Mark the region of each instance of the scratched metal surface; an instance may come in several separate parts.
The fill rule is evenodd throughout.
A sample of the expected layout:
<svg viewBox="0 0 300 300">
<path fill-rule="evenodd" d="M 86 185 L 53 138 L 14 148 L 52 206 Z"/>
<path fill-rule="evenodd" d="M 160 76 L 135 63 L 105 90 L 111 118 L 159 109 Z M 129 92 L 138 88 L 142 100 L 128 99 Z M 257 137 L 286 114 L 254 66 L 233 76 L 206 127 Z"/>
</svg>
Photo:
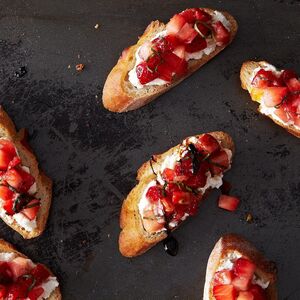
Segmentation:
<svg viewBox="0 0 300 300">
<path fill-rule="evenodd" d="M 201 1 L 153 1 L 113 0 L 24 1 L 0 0 L 0 100 L 19 128 L 28 127 L 31 137 L 30 143 L 38 156 L 41 166 L 54 181 L 54 197 L 47 228 L 42 237 L 26 241 L 1 222 L 0 227 L 1 236 L 33 259 L 48 264 L 59 278 L 65 299 L 200 299 L 202 294 L 207 259 L 214 244 L 222 233 L 233 232 L 240 233 L 248 238 L 272 260 L 276 261 L 279 271 L 279 299 L 300 300 L 299 276 L 300 220 L 299 141 L 266 118 L 256 112 L 257 106 L 240 87 L 239 70 L 242 62 L 248 59 L 267 59 L 271 62 L 300 71 L 299 51 L 300 5 L 298 1 Z M 198 216 L 186 222 L 175 235 L 180 244 L 178 257 L 169 257 L 159 244 L 143 256 L 129 260 L 120 256 L 117 243 L 119 231 L 118 216 L 122 200 L 134 185 L 136 170 L 152 154 L 164 151 L 188 135 L 222 129 L 233 135 L 237 148 L 233 167 L 226 177 L 234 186 L 232 193 L 240 196 L 243 202 L 236 213 L 228 213 L 216 208 L 217 192 L 212 193 L 201 207 Z M 229 10 L 239 22 L 239 32 L 233 44 L 198 72 L 174 89 L 142 109 L 121 115 L 108 112 L 101 105 L 101 91 L 106 77 L 123 49 L 133 43 L 150 21 L 157 18 L 164 21 L 180 10 L 199 5 Z M 13 73 L 22 65 L 27 66 L 28 74 L 22 78 L 16 78 Z M 84 63 L 87 68 L 79 75 L 73 74 L 76 63 Z M 251 225 L 244 221 L 246 212 L 251 212 L 256 219 Z M 98 31 L 93 27 L 99 23 Z"/>
</svg>

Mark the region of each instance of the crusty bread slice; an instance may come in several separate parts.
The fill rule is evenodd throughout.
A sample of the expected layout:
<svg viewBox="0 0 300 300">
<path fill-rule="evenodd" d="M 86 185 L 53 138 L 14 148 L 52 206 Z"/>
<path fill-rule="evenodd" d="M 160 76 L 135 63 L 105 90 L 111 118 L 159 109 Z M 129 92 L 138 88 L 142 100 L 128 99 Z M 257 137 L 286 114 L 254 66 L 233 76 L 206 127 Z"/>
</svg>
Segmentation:
<svg viewBox="0 0 300 300">
<path fill-rule="evenodd" d="M 18 224 L 15 220 L 11 223 L 9 222 L 8 218 L 4 217 L 2 218 L 5 223 L 23 236 L 23 238 L 28 239 L 36 237 L 40 235 L 44 231 L 46 224 L 48 216 L 51 203 L 52 195 L 52 180 L 49 178 L 39 169 L 37 160 L 33 152 L 23 145 L 25 144 L 22 142 L 25 137 L 25 131 L 21 130 L 17 134 L 14 124 L 10 118 L 4 110 L 2 106 L 0 106 L 0 139 L 3 138 L 7 139 L 13 142 L 21 158 L 23 166 L 29 167 L 31 175 L 35 178 L 37 187 L 36 197 L 41 200 L 41 205 L 37 215 L 37 227 L 31 232 L 27 231 Z"/>
<path fill-rule="evenodd" d="M 190 60 L 188 63 L 188 73 L 184 77 L 174 78 L 171 84 L 167 84 L 159 86 L 145 86 L 141 89 L 138 89 L 133 86 L 128 79 L 128 72 L 135 66 L 135 53 L 140 46 L 147 41 L 149 41 L 158 33 L 165 30 L 166 25 L 158 21 L 153 21 L 148 26 L 145 31 L 136 44 L 124 50 L 116 65 L 115 65 L 108 76 L 103 89 L 103 103 L 104 107 L 111 111 L 120 113 L 136 109 L 142 107 L 181 82 L 183 80 L 190 75 L 215 56 L 227 46 L 217 46 L 215 50 L 209 55 L 204 55 L 200 60 Z M 220 12 L 226 17 L 230 24 L 230 43 L 231 43 L 236 34 L 238 27 L 236 20 L 227 12 Z M 212 14 L 215 10 L 207 8 L 203 8 L 207 13 Z"/>
<path fill-rule="evenodd" d="M 28 257 L 21 253 L 16 250 L 11 244 L 7 242 L 2 239 L 0 239 L 0 252 L 3 253 L 3 252 L 12 253 L 12 252 L 21 257 L 28 259 Z M 59 286 L 51 293 L 51 295 L 46 299 L 49 300 L 61 300 L 62 298 Z M 49 269 L 45 266 L 47 269 L 51 274 L 51 276 L 54 276 L 50 269 Z"/>
<path fill-rule="evenodd" d="M 208 259 L 204 289 L 203 300 L 213 300 L 214 298 L 212 293 L 213 283 L 213 279 L 214 275 L 218 268 L 222 259 L 226 257 L 230 252 L 236 251 L 256 264 L 257 268 L 255 272 L 259 277 L 265 281 L 270 281 L 268 288 L 266 289 L 267 299 L 270 300 L 277 300 L 276 281 L 276 268 L 275 263 L 266 260 L 262 254 L 249 242 L 242 237 L 238 235 L 234 234 L 227 234 L 220 238 L 213 249 Z"/>
<path fill-rule="evenodd" d="M 270 65 L 268 62 L 264 61 L 254 62 L 256 61 L 245 61 L 242 66 L 240 73 L 241 85 L 243 89 L 248 90 L 249 94 L 251 91 L 251 81 L 253 76 L 253 72 L 256 68 L 265 66 L 266 65 Z M 300 130 L 292 124 L 289 124 L 289 125 L 279 121 L 279 120 L 269 115 L 267 115 L 268 117 L 272 119 L 275 123 L 284 128 L 290 133 L 299 138 L 300 138 Z M 261 104 L 258 109 L 260 113 L 264 114 L 261 110 Z M 256 102 L 260 103 L 260 100 L 256 100 L 252 99 L 254 101 L 258 101 Z"/>
<path fill-rule="evenodd" d="M 155 234 L 148 233 L 143 226 L 142 219 L 139 212 L 138 204 L 145 189 L 150 182 L 156 178 L 156 177 L 153 173 L 150 162 L 149 160 L 140 167 L 137 173 L 138 184 L 133 188 L 123 203 L 120 216 L 120 226 L 122 230 L 119 237 L 119 248 L 122 255 L 128 257 L 133 257 L 142 254 L 167 237 L 167 234 L 164 230 Z M 208 134 L 210 134 L 216 138 L 220 142 L 222 147 L 229 149 L 234 153 L 234 144 L 232 138 L 227 133 L 221 132 L 213 132 Z M 153 158 L 152 166 L 155 172 L 159 170 L 162 163 L 166 157 L 172 155 L 180 145 L 178 145 L 159 155 L 154 155 Z"/>
</svg>

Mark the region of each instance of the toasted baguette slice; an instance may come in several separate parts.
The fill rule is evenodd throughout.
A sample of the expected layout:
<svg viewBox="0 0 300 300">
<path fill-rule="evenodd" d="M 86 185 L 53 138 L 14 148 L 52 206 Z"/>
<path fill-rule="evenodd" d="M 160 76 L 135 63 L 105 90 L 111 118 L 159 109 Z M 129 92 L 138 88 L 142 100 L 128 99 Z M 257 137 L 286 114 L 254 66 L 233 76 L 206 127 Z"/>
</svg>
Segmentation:
<svg viewBox="0 0 300 300">
<path fill-rule="evenodd" d="M 10 253 L 15 253 L 17 256 L 22 257 L 28 259 L 28 257 L 21 253 L 16 250 L 11 244 L 7 242 L 2 239 L 0 239 L 0 252 L 3 253 L 5 252 Z M 62 298 L 59 286 L 55 288 L 55 289 L 47 299 L 48 300 L 61 300 Z M 49 269 L 45 266 L 47 270 L 51 273 L 51 276 L 54 276 L 50 269 Z"/>
<path fill-rule="evenodd" d="M 247 61 L 243 63 L 240 73 L 241 85 L 243 89 L 248 90 L 249 94 L 251 91 L 251 81 L 253 78 L 253 72 L 256 68 L 261 67 L 265 67 L 263 66 L 270 65 L 268 62 L 264 61 L 254 62 L 256 61 Z M 300 138 L 300 130 L 293 124 L 287 124 L 274 117 L 271 115 L 266 115 L 262 110 L 262 106 L 260 105 L 258 109 L 259 112 L 267 116 L 272 119 L 275 123 L 284 128 L 290 133 L 299 138 Z M 261 104 L 261 103 L 260 99 L 255 100 L 252 98 L 253 101 L 256 101 Z"/>
<path fill-rule="evenodd" d="M 149 160 L 140 167 L 137 173 L 137 177 L 138 183 L 132 190 L 124 201 L 122 207 L 120 217 L 120 226 L 122 230 L 119 237 L 119 249 L 122 255 L 128 257 L 133 257 L 142 254 L 159 242 L 163 240 L 167 237 L 167 233 L 163 231 L 153 234 L 147 232 L 144 228 L 141 216 L 139 212 L 138 205 L 142 195 L 145 189 L 150 182 L 156 178 L 156 177 L 153 173 L 150 162 Z M 213 132 L 209 134 L 219 141 L 222 147 L 229 149 L 234 153 L 234 146 L 232 138 L 227 134 L 223 132 Z M 157 174 L 158 169 L 159 170 L 162 163 L 166 157 L 172 155 L 180 146 L 179 144 L 162 154 L 153 156 L 155 162 L 152 166 Z"/>
<path fill-rule="evenodd" d="M 22 161 L 23 166 L 29 167 L 31 175 L 35 178 L 37 189 L 36 197 L 41 200 L 41 204 L 36 218 L 37 226 L 33 231 L 27 231 L 23 228 L 14 220 L 11 224 L 8 218 L 4 216 L 2 218 L 5 223 L 16 231 L 24 237 L 22 238 L 28 239 L 36 237 L 40 235 L 44 231 L 46 224 L 48 216 L 51 203 L 52 195 L 52 180 L 49 178 L 39 169 L 37 160 L 32 150 L 24 146 L 25 130 L 20 130 L 17 134 L 14 124 L 10 118 L 4 110 L 2 106 L 0 106 L 0 139 L 4 138 L 13 142 L 18 152 Z"/>
<path fill-rule="evenodd" d="M 152 21 L 148 26 L 145 31 L 136 44 L 124 50 L 116 65 L 115 65 L 108 76 L 103 89 L 103 103 L 104 107 L 113 112 L 124 112 L 137 109 L 147 104 L 179 83 L 194 72 L 224 49 L 228 44 L 225 46 L 216 46 L 216 49 L 210 55 L 204 55 L 200 60 L 190 60 L 188 63 L 188 72 L 184 77 L 176 78 L 170 84 L 151 86 L 145 86 L 141 89 L 135 88 L 128 79 L 128 73 L 135 65 L 135 54 L 138 48 L 147 41 L 150 41 L 158 33 L 165 30 L 166 25 L 159 21 Z M 238 27 L 236 20 L 227 12 L 221 12 L 230 23 L 230 44 L 236 34 Z M 214 9 L 204 8 L 207 13 L 213 14 Z"/>
<path fill-rule="evenodd" d="M 215 273 L 218 269 L 223 259 L 227 257 L 227 255 L 233 252 L 237 252 L 246 258 L 252 261 L 257 267 L 255 273 L 265 282 L 269 281 L 269 284 L 266 290 L 267 298 L 269 300 L 277 300 L 276 281 L 276 267 L 274 262 L 267 261 L 261 253 L 249 242 L 242 237 L 238 235 L 234 234 L 227 234 L 220 238 L 216 244 L 210 255 L 208 260 L 206 274 L 204 290 L 203 300 L 212 300 L 214 299 L 212 290 L 213 286 L 213 278 Z"/>
</svg>

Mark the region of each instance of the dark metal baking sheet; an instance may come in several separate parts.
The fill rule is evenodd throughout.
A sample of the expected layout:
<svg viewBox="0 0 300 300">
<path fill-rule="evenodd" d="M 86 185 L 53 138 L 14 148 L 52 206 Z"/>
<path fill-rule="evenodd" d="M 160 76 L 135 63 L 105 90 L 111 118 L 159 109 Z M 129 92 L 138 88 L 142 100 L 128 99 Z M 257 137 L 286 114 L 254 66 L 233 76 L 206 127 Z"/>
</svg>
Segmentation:
<svg viewBox="0 0 300 300">
<path fill-rule="evenodd" d="M 42 167 L 54 180 L 54 197 L 46 233 L 37 239 L 24 240 L 4 224 L 0 223 L 1 236 L 14 244 L 27 255 L 50 266 L 60 279 L 64 299 L 200 299 L 202 294 L 207 259 L 214 244 L 223 233 L 239 232 L 249 239 L 271 259 L 277 262 L 279 273 L 279 299 L 300 300 L 299 277 L 300 219 L 299 140 L 256 112 L 257 106 L 240 87 L 239 70 L 242 62 L 249 59 L 267 59 L 275 64 L 300 70 L 299 51 L 300 1 L 159 1 L 83 0 L 24 1 L 0 0 L 0 100 L 19 128 L 29 127 L 32 144 Z M 172 257 L 165 254 L 160 244 L 139 258 L 125 259 L 119 254 L 117 242 L 119 231 L 118 216 L 122 200 L 134 185 L 136 170 L 152 154 L 164 151 L 188 135 L 221 129 L 231 133 L 236 143 L 237 150 L 232 170 L 226 176 L 234 185 L 233 193 L 241 197 L 242 204 L 236 213 L 228 213 L 216 207 L 217 192 L 212 193 L 200 208 L 198 216 L 191 219 L 174 234 L 181 245 L 178 256 Z M 175 13 L 186 7 L 204 6 L 227 10 L 238 19 L 239 31 L 234 43 L 199 71 L 177 87 L 145 107 L 127 114 L 116 114 L 106 111 L 101 104 L 101 91 L 106 77 L 124 47 L 134 43 L 149 22 L 156 19 L 166 21 Z M 13 73 L 22 65 L 27 66 L 28 74 L 22 78 L 16 78 Z M 77 62 L 87 65 L 81 74 L 75 75 L 74 66 Z M 244 217 L 250 211 L 256 220 L 251 224 L 247 224 Z"/>
</svg>

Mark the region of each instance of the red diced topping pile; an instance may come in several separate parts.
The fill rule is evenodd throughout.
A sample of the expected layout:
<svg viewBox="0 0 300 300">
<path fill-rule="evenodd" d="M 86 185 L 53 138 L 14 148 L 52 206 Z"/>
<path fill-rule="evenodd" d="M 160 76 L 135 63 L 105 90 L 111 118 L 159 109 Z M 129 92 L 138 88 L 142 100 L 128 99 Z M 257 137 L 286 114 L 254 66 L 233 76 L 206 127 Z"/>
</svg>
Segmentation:
<svg viewBox="0 0 300 300">
<path fill-rule="evenodd" d="M 271 71 L 267 71 L 261 68 L 256 74 L 252 81 L 252 87 L 251 93 L 252 97 L 256 100 L 261 100 L 265 106 L 270 107 L 275 107 L 275 113 L 284 123 L 291 122 L 296 126 L 300 126 L 300 82 L 298 77 L 296 73 L 290 70 L 284 70 L 279 76 L 275 73 Z"/>
<path fill-rule="evenodd" d="M 210 172 L 212 176 L 217 175 L 229 168 L 230 162 L 226 152 L 220 146 L 218 141 L 212 136 L 208 134 L 204 134 L 199 137 L 196 143 L 187 143 L 183 150 L 179 161 L 176 162 L 173 168 L 165 168 L 161 174 L 164 184 L 157 183 L 155 186 L 151 186 L 147 191 L 146 196 L 154 208 L 161 205 L 164 212 L 164 217 L 167 224 L 173 223 L 177 224 L 170 227 L 175 226 L 185 218 L 186 214 L 191 215 L 195 215 L 200 201 L 202 197 L 202 193 L 198 188 L 202 188 L 206 185 L 207 177 L 207 173 Z M 148 209 L 144 214 L 144 226 L 151 231 L 156 231 L 150 226 L 154 226 L 157 230 L 157 217 L 155 214 L 155 208 L 150 214 Z M 151 225 L 149 219 L 154 221 Z"/>
<path fill-rule="evenodd" d="M 29 189 L 35 182 L 34 177 L 29 173 L 23 170 L 21 166 L 21 158 L 17 155 L 16 150 L 12 142 L 2 139 L 0 142 L 0 201 L 2 201 L 2 205 L 7 215 L 13 215 L 20 212 L 29 219 L 31 220 L 35 219 L 40 206 L 40 201 L 28 194 Z"/>
<path fill-rule="evenodd" d="M 8 262 L 0 262 L 0 299 L 8 299 L 12 300 L 21 299 L 37 300 L 39 296 L 43 295 L 44 290 L 41 286 L 49 277 L 51 275 L 49 271 L 42 265 L 38 264 L 33 268 L 30 260 L 22 257 L 18 257 Z"/>
<path fill-rule="evenodd" d="M 227 269 L 222 270 L 218 271 L 214 274 L 213 285 L 213 295 L 216 300 L 266 300 L 266 294 L 263 288 L 253 282 L 254 275 L 256 268 L 255 264 L 248 259 L 241 257 L 234 262 L 234 266 L 231 270 Z"/>
<path fill-rule="evenodd" d="M 171 82 L 174 76 L 183 77 L 187 72 L 188 68 L 188 64 L 185 58 L 185 54 L 197 52 L 206 48 L 207 44 L 206 38 L 212 36 L 218 46 L 223 46 L 229 43 L 230 39 L 230 34 L 220 21 L 213 23 L 211 15 L 198 8 L 192 8 L 175 15 L 171 18 L 166 27 L 167 32 L 166 36 L 155 38 L 153 41 L 144 43 L 141 47 L 138 54 L 143 61 L 136 66 L 136 74 L 141 84 L 145 84 L 157 79 L 161 79 L 167 82 Z"/>
</svg>

